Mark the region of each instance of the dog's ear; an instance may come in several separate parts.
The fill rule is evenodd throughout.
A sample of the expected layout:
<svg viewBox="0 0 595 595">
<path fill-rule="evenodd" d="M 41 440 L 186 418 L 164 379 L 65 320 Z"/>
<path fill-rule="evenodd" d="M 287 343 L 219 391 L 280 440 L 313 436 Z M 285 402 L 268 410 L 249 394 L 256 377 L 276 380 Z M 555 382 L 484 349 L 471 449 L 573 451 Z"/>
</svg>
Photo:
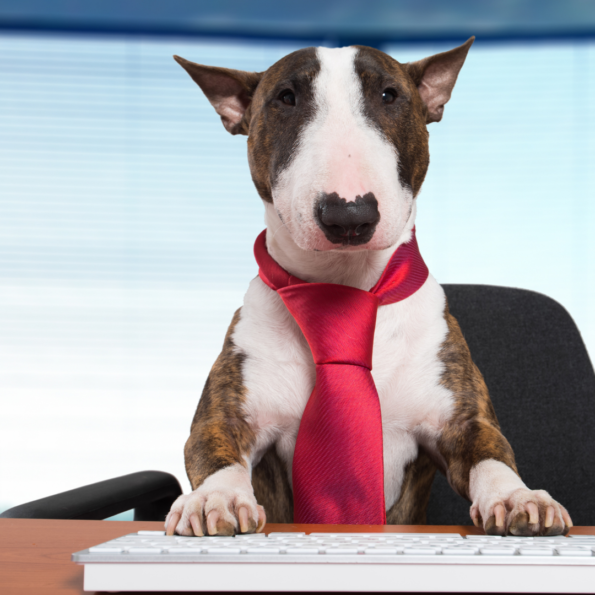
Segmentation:
<svg viewBox="0 0 595 595">
<path fill-rule="evenodd" d="M 419 61 L 406 64 L 404 66 L 416 85 L 422 100 L 427 108 L 427 114 L 426 123 L 441 121 L 444 110 L 444 106 L 449 100 L 460 70 L 463 65 L 469 50 L 474 41 L 475 37 L 471 37 L 467 42 L 457 48 L 425 58 Z"/>
<path fill-rule="evenodd" d="M 200 87 L 220 117 L 226 130 L 232 134 L 248 134 L 248 122 L 245 121 L 244 116 L 249 106 L 256 88 L 263 74 L 261 73 L 248 72 L 218 67 L 206 66 L 195 63 L 174 55 L 174 59 L 185 69 L 190 76 Z"/>
</svg>

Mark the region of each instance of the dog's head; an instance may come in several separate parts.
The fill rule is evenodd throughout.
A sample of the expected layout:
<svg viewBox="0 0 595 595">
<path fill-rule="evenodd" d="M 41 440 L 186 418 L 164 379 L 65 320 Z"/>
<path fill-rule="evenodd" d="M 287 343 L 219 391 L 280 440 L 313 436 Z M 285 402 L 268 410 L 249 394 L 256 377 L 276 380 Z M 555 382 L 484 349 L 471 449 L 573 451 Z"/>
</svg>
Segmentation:
<svg viewBox="0 0 595 595">
<path fill-rule="evenodd" d="M 280 60 L 261 74 L 200 65 L 175 57 L 201 88 L 231 134 L 248 134 L 248 155 L 253 180 L 262 199 L 272 205 L 279 220 L 286 227 L 295 243 L 303 250 L 379 250 L 394 246 L 404 229 L 425 176 L 429 161 L 427 124 L 440 120 L 473 39 L 462 46 L 417 62 L 402 64 L 377 49 L 357 46 L 338 49 L 308 48 L 296 51 Z"/>
</svg>

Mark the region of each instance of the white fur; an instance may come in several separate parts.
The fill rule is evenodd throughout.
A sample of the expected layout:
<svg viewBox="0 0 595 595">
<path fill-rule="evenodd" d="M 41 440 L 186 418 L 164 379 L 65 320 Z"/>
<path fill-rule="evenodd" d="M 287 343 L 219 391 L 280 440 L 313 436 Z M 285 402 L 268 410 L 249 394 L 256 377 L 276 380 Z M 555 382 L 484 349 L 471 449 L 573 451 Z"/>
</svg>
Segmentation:
<svg viewBox="0 0 595 595">
<path fill-rule="evenodd" d="M 221 518 L 238 529 L 237 510 L 241 507 L 247 508 L 255 523 L 258 524 L 258 513 L 257 504 L 251 483 L 251 470 L 239 464 L 235 464 L 220 470 L 210 476 L 195 490 L 189 494 L 179 496 L 172 506 L 165 523 L 166 528 L 172 514 L 179 513 L 181 517 L 176 527 L 176 531 L 180 534 L 193 534 L 189 519 L 192 514 L 197 514 L 199 519 L 205 518 L 212 510 L 216 510 Z"/>
<path fill-rule="evenodd" d="M 481 516 L 486 520 L 490 517 L 494 506 L 498 503 L 507 500 L 511 493 L 520 488 L 526 488 L 525 484 L 515 472 L 504 463 L 491 459 L 480 462 L 471 469 L 469 481 L 469 494 L 473 506 L 478 506 Z"/>
<path fill-rule="evenodd" d="M 320 193 L 336 193 L 349 202 L 369 192 L 375 193 L 381 217 L 373 237 L 366 246 L 366 250 L 381 250 L 393 246 L 401 235 L 410 214 L 413 198 L 411 190 L 400 183 L 398 176 L 398 157 L 395 147 L 364 117 L 362 87 L 354 69 L 354 59 L 358 50 L 352 47 L 336 49 L 317 48 L 320 70 L 314 82 L 314 117 L 301 132 L 297 148 L 288 168 L 281 173 L 273 190 L 273 200 L 277 216 L 285 223 L 294 242 L 303 250 L 328 250 L 357 251 L 361 247 L 343 246 L 339 248 L 328 240 L 314 219 L 314 205 Z"/>
<path fill-rule="evenodd" d="M 484 523 L 493 515 L 495 506 L 499 504 L 504 505 L 506 512 L 506 526 L 508 527 L 513 519 L 519 514 L 525 512 L 528 503 L 534 503 L 542 510 L 547 507 L 553 507 L 555 517 L 563 527 L 565 523 L 562 512 L 563 508 L 544 490 L 530 490 L 520 478 L 510 467 L 499 461 L 489 459 L 480 462 L 471 469 L 469 493 L 472 501 L 471 510 L 472 517 L 476 516 L 475 512 L 479 512 Z"/>
</svg>

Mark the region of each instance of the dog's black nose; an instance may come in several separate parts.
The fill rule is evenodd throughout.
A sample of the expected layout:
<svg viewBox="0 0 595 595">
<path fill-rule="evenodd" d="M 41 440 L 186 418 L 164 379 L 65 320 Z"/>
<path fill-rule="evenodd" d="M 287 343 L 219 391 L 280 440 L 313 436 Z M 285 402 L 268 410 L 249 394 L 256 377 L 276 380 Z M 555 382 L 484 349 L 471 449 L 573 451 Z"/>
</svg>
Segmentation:
<svg viewBox="0 0 595 595">
<path fill-rule="evenodd" d="M 352 245 L 357 246 L 369 242 L 380 219 L 380 214 L 378 210 L 378 203 L 373 193 L 368 193 L 363 196 L 357 196 L 355 201 L 349 202 L 335 193 L 327 194 L 323 192 L 315 206 L 315 219 L 329 241 L 336 244 Z"/>
</svg>

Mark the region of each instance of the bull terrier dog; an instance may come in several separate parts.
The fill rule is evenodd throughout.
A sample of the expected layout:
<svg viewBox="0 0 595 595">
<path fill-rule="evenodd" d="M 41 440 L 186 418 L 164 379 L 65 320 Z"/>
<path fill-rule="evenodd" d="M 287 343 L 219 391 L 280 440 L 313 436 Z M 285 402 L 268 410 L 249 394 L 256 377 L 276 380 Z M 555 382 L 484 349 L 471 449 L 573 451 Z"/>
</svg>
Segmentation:
<svg viewBox="0 0 595 595">
<path fill-rule="evenodd" d="M 290 53 L 261 74 L 201 65 L 174 56 L 208 98 L 229 133 L 246 135 L 251 176 L 265 208 L 266 246 L 271 257 L 289 273 L 307 282 L 342 284 L 367 291 L 375 285 L 396 248 L 412 239 L 419 193 L 429 165 L 428 124 L 440 121 L 474 37 L 459 47 L 412 63 L 402 63 L 371 47 L 307 48 Z M 573 524 L 567 510 L 542 490 L 530 490 L 520 478 L 511 447 L 501 432 L 484 380 L 472 359 L 458 324 L 450 313 L 442 287 L 430 274 L 419 290 L 405 300 L 378 308 L 373 347 L 372 374 L 381 407 L 386 520 L 390 524 L 423 524 L 436 467 L 445 474 L 454 491 L 471 501 L 470 519 L 489 534 L 548 535 L 565 534 Z M 185 447 L 185 464 L 193 491 L 176 499 L 165 522 L 168 535 L 231 535 L 262 530 L 265 521 L 293 523 L 292 464 L 300 420 L 317 378 L 313 357 L 305 337 L 277 292 L 256 277 L 249 285 L 242 307 L 235 313 L 220 353 L 206 382 Z"/>
</svg>

